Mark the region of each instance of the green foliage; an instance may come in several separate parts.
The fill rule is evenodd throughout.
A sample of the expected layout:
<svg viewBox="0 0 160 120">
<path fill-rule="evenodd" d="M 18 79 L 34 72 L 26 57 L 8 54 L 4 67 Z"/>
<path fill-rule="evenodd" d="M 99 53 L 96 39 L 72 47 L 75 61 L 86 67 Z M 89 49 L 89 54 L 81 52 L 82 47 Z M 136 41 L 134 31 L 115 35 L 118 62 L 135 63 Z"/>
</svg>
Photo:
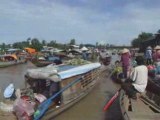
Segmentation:
<svg viewBox="0 0 160 120">
<path fill-rule="evenodd" d="M 56 47 L 57 45 L 56 40 L 53 40 L 49 42 L 48 45 L 48 46 L 52 47 Z"/>
<path fill-rule="evenodd" d="M 90 62 L 89 61 L 78 58 L 75 58 L 67 61 L 65 61 L 65 64 L 74 65 L 82 65 L 92 63 Z"/>
<path fill-rule="evenodd" d="M 37 50 L 38 51 L 40 51 L 43 47 L 43 46 L 37 38 L 33 38 L 31 41 L 32 44 L 29 46 Z"/>
<path fill-rule="evenodd" d="M 76 44 L 76 40 L 75 39 L 71 39 L 69 44 L 71 45 L 75 45 Z"/>
<path fill-rule="evenodd" d="M 21 41 L 23 42 L 19 42 L 13 43 L 12 47 L 15 48 L 23 49 L 25 47 L 29 46 L 29 43 L 25 41 Z"/>
<path fill-rule="evenodd" d="M 159 33 L 160 33 L 160 29 L 156 32 Z"/>
<path fill-rule="evenodd" d="M 38 38 L 35 38 L 31 39 L 30 37 L 28 38 L 24 41 L 20 42 L 16 42 L 11 45 L 12 44 L 8 44 L 8 45 L 4 43 L 0 44 L 0 51 L 3 51 L 9 48 L 15 48 L 24 49 L 26 47 L 30 47 L 36 49 L 36 51 L 40 51 L 43 47 L 44 46 L 46 46 L 47 44 L 47 46 L 56 48 L 64 50 L 68 50 L 70 46 L 70 45 L 74 45 L 76 44 L 76 40 L 75 39 L 71 39 L 70 42 L 71 43 L 65 44 L 57 43 L 57 41 L 55 40 L 53 40 L 47 43 L 47 41 L 45 40 L 40 41 Z M 93 46 L 92 47 L 95 45 L 88 44 L 83 45 L 89 47 Z"/>
<path fill-rule="evenodd" d="M 42 40 L 42 45 L 45 46 L 47 45 L 47 42 L 44 40 Z"/>
<path fill-rule="evenodd" d="M 142 33 L 138 35 L 138 37 L 132 40 L 131 43 L 133 47 L 140 47 L 141 43 L 146 40 L 147 40 L 153 36 L 153 34 L 152 33 L 148 33 L 142 32 Z"/>
<path fill-rule="evenodd" d="M 4 43 L 2 43 L 1 48 L 3 50 L 5 50 L 6 46 L 6 44 Z"/>
</svg>

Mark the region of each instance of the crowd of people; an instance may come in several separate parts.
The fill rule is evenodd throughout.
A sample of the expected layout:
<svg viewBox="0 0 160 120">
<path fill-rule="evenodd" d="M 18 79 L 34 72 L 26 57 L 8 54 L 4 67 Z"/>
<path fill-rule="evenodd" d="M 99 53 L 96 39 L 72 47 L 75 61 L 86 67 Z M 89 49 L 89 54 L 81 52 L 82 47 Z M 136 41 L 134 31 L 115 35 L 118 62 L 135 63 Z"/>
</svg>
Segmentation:
<svg viewBox="0 0 160 120">
<path fill-rule="evenodd" d="M 154 49 L 150 46 L 148 46 L 145 52 L 146 64 L 148 65 L 152 65 L 158 62 L 160 62 L 160 46 L 156 46 Z"/>
<path fill-rule="evenodd" d="M 148 46 L 145 53 L 146 63 L 147 66 L 149 71 L 147 72 L 149 72 L 149 76 L 153 78 L 154 78 L 155 81 L 158 81 L 160 78 L 160 46 L 155 46 L 157 47 L 153 48 L 149 46 Z"/>
</svg>

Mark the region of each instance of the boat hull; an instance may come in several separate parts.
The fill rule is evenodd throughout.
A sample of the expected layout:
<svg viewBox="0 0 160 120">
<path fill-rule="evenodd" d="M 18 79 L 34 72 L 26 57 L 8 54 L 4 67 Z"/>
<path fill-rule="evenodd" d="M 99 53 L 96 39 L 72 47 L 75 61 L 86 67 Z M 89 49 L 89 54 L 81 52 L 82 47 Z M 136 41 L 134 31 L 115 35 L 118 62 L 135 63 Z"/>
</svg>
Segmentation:
<svg viewBox="0 0 160 120">
<path fill-rule="evenodd" d="M 86 70 L 80 67 L 79 69 L 75 68 L 71 68 L 75 71 L 77 70 L 82 72 L 75 73 L 78 75 L 73 74 L 75 75 L 72 74 L 73 71 L 68 72 L 62 71 L 61 75 L 60 73 L 62 80 L 60 81 L 58 81 L 60 86 L 61 90 L 58 91 L 60 91 L 64 89 L 64 91 L 57 95 L 59 96 L 56 97 L 60 96 L 60 105 L 57 109 L 56 106 L 56 99 L 52 99 L 53 103 L 52 101 L 51 103 L 47 109 L 47 110 L 41 118 L 43 120 L 51 120 L 59 114 L 70 107 L 75 104 L 83 98 L 88 94 L 89 94 L 99 80 L 99 75 L 101 71 L 100 70 L 100 64 L 98 63 L 99 64 L 94 64 L 88 65 L 88 67 L 84 65 L 84 67 L 87 67 L 87 72 L 83 72 Z M 36 79 L 30 78 L 26 78 L 26 82 L 33 81 L 37 81 Z M 14 112 L 17 113 L 21 111 L 22 110 Z M 68 74 L 69 72 L 71 75 L 70 77 Z M 68 85 L 72 83 L 75 83 L 71 85 L 70 85 Z M 47 98 L 50 99 L 51 96 Z M 31 101 L 34 102 L 37 104 L 35 101 Z M 38 105 L 41 105 L 39 102 Z M 67 87 L 65 86 L 70 86 L 66 88 Z M 97 66 L 97 67 L 94 66 L 98 65 Z M 94 67 L 93 68 L 93 69 L 90 68 Z M 23 91 L 20 92 L 23 93 Z M 78 82 L 73 82 L 76 81 Z M 69 71 L 68 69 L 67 71 Z M 39 79 L 37 80 L 39 81 Z M 38 91 L 37 93 L 39 93 Z M 5 117 L 7 117 L 6 115 Z"/>
<path fill-rule="evenodd" d="M 14 61 L 4 62 L 0 62 L 0 68 L 8 67 L 11 66 L 25 63 L 28 61 L 25 60 L 21 60 L 23 61 Z"/>
<path fill-rule="evenodd" d="M 160 117 L 160 97 L 159 93 L 160 87 L 156 84 L 150 79 L 149 78 L 147 87 L 146 92 L 141 94 L 136 101 L 128 98 L 128 96 L 126 96 L 124 91 L 122 90 L 120 93 L 119 101 L 122 115 L 124 120 L 137 120 L 141 119 L 148 120 L 158 120 Z"/>
<path fill-rule="evenodd" d="M 83 76 L 83 79 L 68 89 L 62 93 L 62 98 L 63 100 L 61 106 L 57 109 L 49 109 L 45 115 L 42 119 L 45 120 L 52 120 L 55 116 L 59 114 L 73 105 L 79 101 L 83 98 L 88 94 L 89 94 L 94 87 L 98 81 L 99 75 L 99 71 L 100 73 L 99 69 L 94 69 L 96 70 L 93 70 L 85 74 L 83 74 L 71 77 L 72 78 L 67 78 L 67 79 L 62 81 L 61 86 L 63 87 L 67 84 L 80 77 L 81 76 Z"/>
<path fill-rule="evenodd" d="M 38 67 L 44 67 L 50 64 L 54 64 L 54 62 L 44 61 L 32 61 L 33 64 Z"/>
<path fill-rule="evenodd" d="M 54 118 L 61 113 L 75 104 L 85 97 L 86 95 L 90 93 L 90 92 L 93 88 L 95 85 L 93 86 L 87 90 L 85 91 L 83 91 L 85 92 L 76 98 L 67 103 L 62 105 L 59 109 L 56 109 L 48 110 L 46 114 L 42 119 L 43 120 L 53 120 L 53 118 Z"/>
</svg>

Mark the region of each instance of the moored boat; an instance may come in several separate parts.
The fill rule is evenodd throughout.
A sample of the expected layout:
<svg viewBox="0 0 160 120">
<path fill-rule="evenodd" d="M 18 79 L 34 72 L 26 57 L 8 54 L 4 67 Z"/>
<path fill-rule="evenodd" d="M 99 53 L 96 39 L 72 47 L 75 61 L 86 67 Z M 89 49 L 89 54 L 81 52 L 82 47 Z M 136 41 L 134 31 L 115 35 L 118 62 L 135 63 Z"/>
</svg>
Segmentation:
<svg viewBox="0 0 160 120">
<path fill-rule="evenodd" d="M 34 65 L 38 67 L 42 67 L 46 66 L 50 64 L 54 64 L 57 65 L 62 64 L 62 60 L 58 57 L 56 56 L 52 56 L 46 57 L 46 58 L 42 56 L 42 57 L 37 58 L 33 58 L 31 61 Z"/>
<path fill-rule="evenodd" d="M 0 55 L 0 68 L 6 67 L 19 64 L 26 63 L 26 60 L 24 56 L 17 56 L 13 54 L 8 54 L 4 55 Z"/>
<path fill-rule="evenodd" d="M 120 106 L 123 118 L 125 119 L 123 120 L 159 120 L 160 118 L 160 96 L 159 92 L 160 90 L 160 86 L 149 78 L 148 83 L 146 90 L 147 91 L 143 94 L 139 95 L 139 97 L 136 101 L 128 98 L 123 90 L 121 90 L 119 99 L 120 103 Z"/>
<path fill-rule="evenodd" d="M 23 95 L 21 93 L 21 99 L 26 100 L 26 98 L 31 102 L 29 103 L 34 103 L 34 106 L 32 110 L 37 110 L 32 113 L 27 113 L 26 116 L 30 119 L 36 119 L 34 120 L 43 119 L 51 119 L 63 111 L 77 102 L 89 93 L 96 84 L 98 80 L 99 74 L 100 63 L 89 63 L 91 64 L 80 65 L 82 66 L 66 65 L 53 66 L 51 65 L 44 68 L 34 69 L 28 70 L 25 76 L 27 85 L 26 92 L 22 91 Z M 26 115 L 22 112 L 26 113 L 24 109 L 22 111 L 22 107 L 20 107 L 20 104 L 15 104 L 13 107 L 17 109 L 14 109 L 16 114 L 19 119 L 22 119 L 23 115 Z M 35 98 L 35 93 L 36 95 L 38 94 L 46 98 L 43 102 L 39 99 Z M 55 88 L 56 87 L 58 91 L 55 91 L 57 92 L 53 94 L 50 93 L 51 89 L 51 86 Z M 27 92 L 29 90 L 28 89 L 34 92 L 28 96 Z M 29 99 L 27 98 L 31 98 L 32 94 L 34 97 L 33 99 Z M 46 108 L 46 111 L 44 111 L 44 108 Z"/>
</svg>

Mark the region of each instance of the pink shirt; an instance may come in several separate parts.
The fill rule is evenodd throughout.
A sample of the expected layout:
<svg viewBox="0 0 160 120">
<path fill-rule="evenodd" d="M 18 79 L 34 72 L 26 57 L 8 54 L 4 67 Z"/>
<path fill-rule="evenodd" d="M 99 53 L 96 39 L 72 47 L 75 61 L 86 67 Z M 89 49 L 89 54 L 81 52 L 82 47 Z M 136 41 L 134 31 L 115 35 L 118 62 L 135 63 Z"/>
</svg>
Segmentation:
<svg viewBox="0 0 160 120">
<path fill-rule="evenodd" d="M 121 55 L 121 58 L 122 66 L 129 66 L 130 64 L 130 54 L 129 53 L 125 53 Z"/>
<path fill-rule="evenodd" d="M 155 56 L 155 60 L 156 62 L 160 62 L 160 50 L 157 50 Z"/>
</svg>

